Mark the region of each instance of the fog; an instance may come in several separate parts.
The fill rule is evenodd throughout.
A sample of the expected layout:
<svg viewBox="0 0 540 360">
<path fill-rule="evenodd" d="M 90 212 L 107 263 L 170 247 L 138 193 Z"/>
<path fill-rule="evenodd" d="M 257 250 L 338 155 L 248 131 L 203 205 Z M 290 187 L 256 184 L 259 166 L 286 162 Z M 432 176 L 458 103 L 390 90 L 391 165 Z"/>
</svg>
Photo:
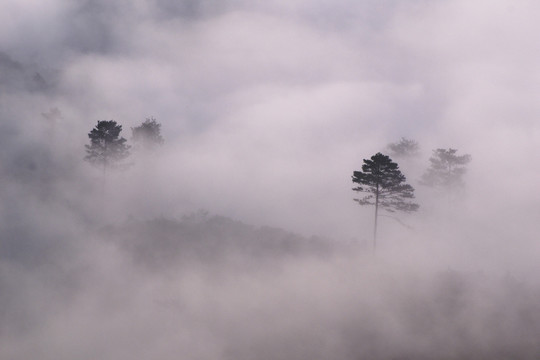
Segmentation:
<svg viewBox="0 0 540 360">
<path fill-rule="evenodd" d="M 540 354 L 539 256 L 540 166 L 536 149 L 540 143 L 537 21 L 540 5 L 533 1 L 307 1 L 186 0 L 4 1 L 0 10 L 0 359 L 131 359 L 378 359 L 537 358 Z M 419 157 L 395 160 L 415 190 L 419 212 L 379 217 L 378 250 L 372 251 L 374 208 L 356 204 L 351 175 L 370 157 L 403 137 L 419 142 Z M 154 153 L 132 150 L 127 170 L 104 172 L 84 161 L 88 134 L 99 120 L 114 120 L 124 127 L 121 135 L 131 142 L 131 129 L 152 116 L 160 123 L 165 143 Z M 435 148 L 454 148 L 473 157 L 464 174 L 464 191 L 452 197 L 418 183 Z"/>
</svg>

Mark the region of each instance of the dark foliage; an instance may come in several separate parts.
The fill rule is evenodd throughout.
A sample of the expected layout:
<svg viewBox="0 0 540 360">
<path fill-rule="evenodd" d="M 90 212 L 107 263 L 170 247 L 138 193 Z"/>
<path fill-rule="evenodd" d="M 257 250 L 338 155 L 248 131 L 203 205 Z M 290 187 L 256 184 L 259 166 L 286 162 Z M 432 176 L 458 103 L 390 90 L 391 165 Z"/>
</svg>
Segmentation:
<svg viewBox="0 0 540 360">
<path fill-rule="evenodd" d="M 399 169 L 398 164 L 393 162 L 389 156 L 378 153 L 368 160 L 364 159 L 364 163 L 362 167 L 362 171 L 354 171 L 352 179 L 353 182 L 360 185 L 352 190 L 362 192 L 369 194 L 359 199 L 353 199 L 361 205 L 375 205 L 391 212 L 400 211 L 410 212 L 418 210 L 419 205 L 411 201 L 414 197 L 414 188 L 410 185 L 405 183 L 406 179 Z"/>
<path fill-rule="evenodd" d="M 126 159 L 129 155 L 130 146 L 126 144 L 127 140 L 119 135 L 123 127 L 115 122 L 117 121 L 109 120 L 98 121 L 96 127 L 87 135 L 90 139 L 90 145 L 85 145 L 87 154 L 85 160 L 96 166 L 104 167 L 102 169 L 112 168 L 122 166 L 122 161 Z"/>
</svg>

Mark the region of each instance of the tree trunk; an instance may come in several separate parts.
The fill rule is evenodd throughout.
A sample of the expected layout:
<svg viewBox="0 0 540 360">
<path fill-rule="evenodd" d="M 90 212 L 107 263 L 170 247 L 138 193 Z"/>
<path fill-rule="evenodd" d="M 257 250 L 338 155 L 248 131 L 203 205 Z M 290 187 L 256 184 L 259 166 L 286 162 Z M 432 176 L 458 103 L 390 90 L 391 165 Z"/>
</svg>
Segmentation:
<svg viewBox="0 0 540 360">
<path fill-rule="evenodd" d="M 377 182 L 376 191 L 375 211 L 374 227 L 373 236 L 373 246 L 374 252 L 376 249 L 377 234 L 378 218 L 378 213 L 379 193 L 379 185 Z"/>
<path fill-rule="evenodd" d="M 105 197 L 106 183 L 107 171 L 108 163 L 106 158 L 105 157 L 103 164 L 102 185 L 101 183 L 101 194 L 104 202 L 106 195 Z"/>
</svg>

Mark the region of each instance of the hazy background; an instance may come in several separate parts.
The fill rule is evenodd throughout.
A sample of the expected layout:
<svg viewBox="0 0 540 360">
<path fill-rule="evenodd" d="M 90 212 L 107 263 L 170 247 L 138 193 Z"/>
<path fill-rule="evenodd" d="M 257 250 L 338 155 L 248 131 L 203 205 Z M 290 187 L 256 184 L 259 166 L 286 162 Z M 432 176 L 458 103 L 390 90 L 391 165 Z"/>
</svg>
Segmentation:
<svg viewBox="0 0 540 360">
<path fill-rule="evenodd" d="M 526 283 L 523 292 L 537 294 L 540 161 L 537 152 L 540 136 L 538 15 L 540 6 L 536 1 L 232 1 L 17 1 L 5 0 L 0 3 L 0 300 L 2 315 L 0 356 L 7 359 L 38 358 L 126 358 L 140 353 L 146 338 L 146 353 L 137 357 L 213 359 L 226 358 L 288 358 L 352 358 L 375 353 L 354 348 L 356 304 L 371 304 L 396 327 L 380 326 L 398 350 L 424 347 L 408 337 L 409 323 L 396 318 L 412 312 L 382 301 L 396 284 L 418 283 L 429 299 L 440 270 L 489 275 L 488 290 L 467 297 L 467 311 L 478 315 L 509 305 L 498 280 L 510 276 Z M 376 258 L 362 251 L 350 258 L 278 260 L 280 271 L 250 268 L 242 278 L 224 264 L 225 279 L 217 279 L 195 266 L 178 275 L 151 275 L 125 259 L 124 251 L 103 241 L 99 231 L 104 225 L 163 218 L 177 219 L 201 209 L 256 226 L 279 227 L 305 237 L 323 236 L 331 242 L 364 245 L 371 241 L 373 210 L 353 203 L 351 175 L 369 157 L 403 136 L 419 141 L 422 156 L 399 165 L 417 191 L 420 212 L 400 217 L 412 230 L 384 217 L 380 223 L 380 250 Z M 151 115 L 161 123 L 165 146 L 150 159 L 134 155 L 132 169 L 108 176 L 105 193 L 101 193 L 101 173 L 83 161 L 88 132 L 101 120 L 114 120 L 124 126 L 123 136 L 130 139 L 132 128 Z M 453 148 L 472 155 L 463 198 L 450 205 L 417 183 L 433 148 Z M 496 300 L 480 310 L 469 304 L 489 294 Z M 276 313 L 296 313 L 305 311 L 285 324 L 273 320 Z M 508 336 L 497 334 L 482 340 L 486 348 Z M 537 309 L 533 300 L 523 305 L 533 320 Z M 376 350 L 379 336 L 365 335 Z M 357 319 L 360 324 L 378 323 L 365 319 L 369 311 Z M 273 353 L 275 340 L 284 353 Z M 326 329 L 312 330 L 318 320 Z M 329 342 L 323 350 L 319 346 L 322 338 Z M 232 322 L 237 333 L 226 330 Z"/>
</svg>

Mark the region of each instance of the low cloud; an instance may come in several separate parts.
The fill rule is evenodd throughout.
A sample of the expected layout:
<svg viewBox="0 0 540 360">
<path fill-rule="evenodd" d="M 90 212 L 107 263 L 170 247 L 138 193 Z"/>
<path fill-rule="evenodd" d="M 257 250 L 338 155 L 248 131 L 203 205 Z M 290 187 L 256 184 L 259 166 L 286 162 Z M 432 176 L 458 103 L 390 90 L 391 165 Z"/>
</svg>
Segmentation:
<svg viewBox="0 0 540 360">
<path fill-rule="evenodd" d="M 537 281 L 537 234 L 539 165 L 534 156 L 539 139 L 535 32 L 539 8 L 535 2 L 382 2 L 339 0 L 330 5 L 322 1 L 112 1 L 3 2 L 0 6 L 0 274 L 0 354 L 7 359 L 80 357 L 121 359 L 130 357 L 223 359 L 280 358 L 416 358 L 469 356 L 534 357 L 539 353 L 533 338 L 538 336 Z M 153 270 L 134 262 L 132 249 L 103 229 L 125 229 L 136 243 L 160 242 L 161 231 L 142 236 L 129 227 L 163 219 L 182 227 L 186 216 L 200 209 L 238 221 L 231 228 L 251 227 L 255 238 L 266 225 L 285 232 L 266 232 L 267 240 L 291 236 L 303 243 L 315 235 L 335 250 L 323 258 L 301 252 L 257 263 L 240 242 L 216 262 L 194 258 Z M 370 252 L 374 210 L 354 204 L 351 176 L 367 158 L 403 137 L 419 141 L 420 156 L 398 161 L 421 206 L 418 214 L 380 218 L 380 247 L 376 255 Z M 123 126 L 122 136 L 130 140 L 131 130 L 150 116 L 161 124 L 165 144 L 150 156 L 133 151 L 130 169 L 106 176 L 83 161 L 88 133 L 99 120 L 114 120 Z M 450 203 L 447 197 L 418 184 L 433 148 L 457 148 L 460 154 L 471 154 L 462 195 Z M 201 247 L 213 248 L 225 229 L 208 224 Z"/>
</svg>

